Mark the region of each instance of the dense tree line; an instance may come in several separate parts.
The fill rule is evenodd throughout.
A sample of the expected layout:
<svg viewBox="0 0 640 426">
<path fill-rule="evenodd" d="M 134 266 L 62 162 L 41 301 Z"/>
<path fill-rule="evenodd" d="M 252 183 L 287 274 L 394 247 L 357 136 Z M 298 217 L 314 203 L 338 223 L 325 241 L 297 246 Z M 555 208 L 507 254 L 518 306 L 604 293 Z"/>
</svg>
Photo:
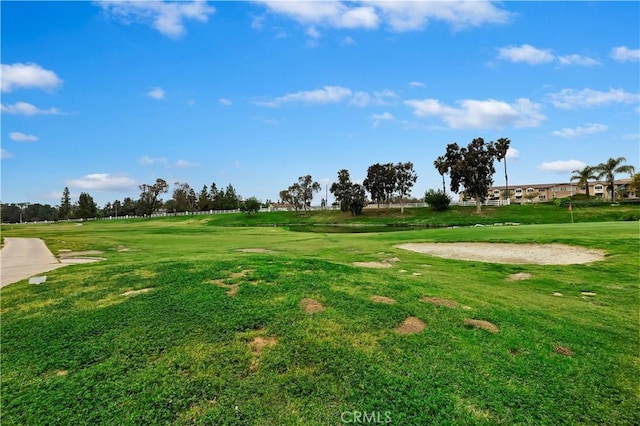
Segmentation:
<svg viewBox="0 0 640 426">
<path fill-rule="evenodd" d="M 137 201 L 129 197 L 107 203 L 100 210 L 89 193 L 81 192 L 76 203 L 72 203 L 69 189 L 65 186 L 59 205 L 21 203 L 1 204 L 1 222 L 50 221 L 102 217 L 149 216 L 159 211 L 174 213 L 217 210 L 239 210 L 249 213 L 258 212 L 264 204 L 253 196 L 244 201 L 231 184 L 220 190 L 214 181 L 210 186 L 204 185 L 198 194 L 187 182 L 175 182 L 170 199 L 164 201 L 161 196 L 169 192 L 170 186 L 165 180 L 159 178 L 153 183 L 139 185 L 140 194 Z M 434 160 L 433 165 L 442 178 L 442 191 L 428 190 L 424 199 L 436 210 L 447 209 L 452 198 L 446 192 L 445 175 L 449 175 L 451 192 L 463 191 L 465 195 L 476 200 L 478 213 L 487 196 L 489 188 L 493 185 L 494 163 L 504 161 L 505 183 L 505 196 L 509 198 L 509 191 L 506 159 L 510 144 L 510 139 L 501 138 L 494 142 L 485 143 L 484 138 L 476 138 L 466 147 L 460 147 L 457 143 L 447 144 L 445 153 Z M 337 205 L 343 211 L 358 215 L 369 202 L 367 194 L 378 207 L 382 204 L 400 203 L 402 212 L 417 178 L 412 162 L 401 163 L 376 163 L 368 167 L 366 177 L 361 184 L 352 182 L 348 169 L 339 169 L 336 181 L 329 187 Z M 571 180 L 586 188 L 589 197 L 589 180 L 606 179 L 611 198 L 615 201 L 616 195 L 614 180 L 616 174 L 632 173 L 632 182 L 624 191 L 640 191 L 640 177 L 631 165 L 625 165 L 626 159 L 618 156 L 600 164 L 573 171 Z M 305 175 L 279 193 L 280 201 L 291 206 L 296 211 L 309 210 L 315 193 L 319 192 L 322 186 L 309 175 Z M 323 199 L 321 205 L 325 207 L 327 200 Z"/>
</svg>

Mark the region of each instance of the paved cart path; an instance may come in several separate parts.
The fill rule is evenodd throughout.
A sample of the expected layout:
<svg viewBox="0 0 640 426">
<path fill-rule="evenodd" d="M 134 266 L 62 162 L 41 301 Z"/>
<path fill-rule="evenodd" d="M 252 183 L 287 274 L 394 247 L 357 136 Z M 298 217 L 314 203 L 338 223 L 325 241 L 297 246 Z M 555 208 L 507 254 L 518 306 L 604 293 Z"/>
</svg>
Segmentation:
<svg viewBox="0 0 640 426">
<path fill-rule="evenodd" d="M 36 238 L 4 238 L 4 246 L 0 252 L 0 288 L 5 286 L 31 277 L 46 272 L 62 267 L 73 264 L 84 263 L 99 260 L 97 259 L 65 259 L 61 261 L 56 258 L 47 247 L 43 240 Z"/>
</svg>

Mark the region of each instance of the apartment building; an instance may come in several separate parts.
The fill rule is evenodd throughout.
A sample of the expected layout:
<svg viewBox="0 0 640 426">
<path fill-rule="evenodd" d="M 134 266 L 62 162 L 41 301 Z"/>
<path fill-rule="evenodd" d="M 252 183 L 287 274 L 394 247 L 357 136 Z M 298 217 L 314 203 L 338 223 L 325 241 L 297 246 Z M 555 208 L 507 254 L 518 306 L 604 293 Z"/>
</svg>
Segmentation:
<svg viewBox="0 0 640 426">
<path fill-rule="evenodd" d="M 574 182 L 556 183 L 539 184 L 517 185 L 509 185 L 509 198 L 511 203 L 530 203 L 550 201 L 557 198 L 561 198 L 573 196 L 577 194 L 585 194 L 586 190 L 585 186 L 579 186 Z M 611 199 L 611 192 L 609 188 L 609 183 L 605 181 L 589 182 L 589 196 Z M 622 193 L 622 199 L 638 199 L 638 194 L 636 192 L 628 190 L 631 180 L 627 178 L 614 181 L 616 193 L 616 198 L 620 198 L 618 194 Z M 506 200 L 506 186 L 494 186 L 489 189 L 487 200 Z"/>
</svg>

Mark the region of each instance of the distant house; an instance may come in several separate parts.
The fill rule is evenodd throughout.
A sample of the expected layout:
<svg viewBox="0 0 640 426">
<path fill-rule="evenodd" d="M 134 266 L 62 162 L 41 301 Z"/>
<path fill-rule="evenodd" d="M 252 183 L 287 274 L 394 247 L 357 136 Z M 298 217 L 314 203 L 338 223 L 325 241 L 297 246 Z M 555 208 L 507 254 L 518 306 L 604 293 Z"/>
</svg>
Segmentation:
<svg viewBox="0 0 640 426">
<path fill-rule="evenodd" d="M 291 211 L 295 210 L 294 206 L 292 204 L 288 203 L 271 203 L 269 206 L 269 211 Z"/>
<path fill-rule="evenodd" d="M 509 196 L 510 202 L 519 204 L 549 201 L 558 198 L 563 198 L 586 193 L 586 186 L 579 186 L 574 182 L 559 183 L 516 185 L 509 185 Z M 635 192 L 628 190 L 632 179 L 627 179 L 614 180 L 614 185 L 617 199 L 638 199 L 640 195 Z M 594 181 L 589 183 L 589 194 L 593 197 L 599 197 L 605 199 L 611 199 L 611 191 L 609 187 L 609 182 L 603 181 Z M 506 200 L 506 186 L 494 186 L 489 189 L 487 200 Z"/>
</svg>

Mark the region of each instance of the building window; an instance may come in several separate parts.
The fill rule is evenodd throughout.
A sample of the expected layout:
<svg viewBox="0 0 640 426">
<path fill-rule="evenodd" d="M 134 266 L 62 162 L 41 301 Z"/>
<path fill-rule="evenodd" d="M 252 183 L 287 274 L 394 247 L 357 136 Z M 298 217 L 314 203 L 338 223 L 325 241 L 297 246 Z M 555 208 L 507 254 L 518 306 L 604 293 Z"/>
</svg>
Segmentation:
<svg viewBox="0 0 640 426">
<path fill-rule="evenodd" d="M 597 193 L 602 193 L 603 191 L 603 185 L 595 185 L 594 187 L 594 191 Z"/>
<path fill-rule="evenodd" d="M 529 194 L 534 193 L 535 191 L 535 189 L 530 187 L 531 188 L 527 188 L 526 193 Z"/>
</svg>

